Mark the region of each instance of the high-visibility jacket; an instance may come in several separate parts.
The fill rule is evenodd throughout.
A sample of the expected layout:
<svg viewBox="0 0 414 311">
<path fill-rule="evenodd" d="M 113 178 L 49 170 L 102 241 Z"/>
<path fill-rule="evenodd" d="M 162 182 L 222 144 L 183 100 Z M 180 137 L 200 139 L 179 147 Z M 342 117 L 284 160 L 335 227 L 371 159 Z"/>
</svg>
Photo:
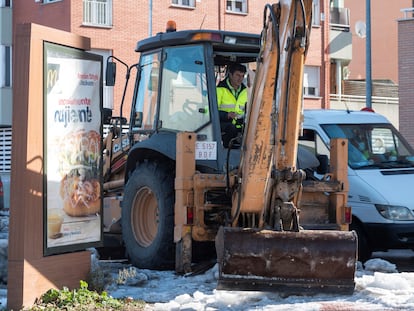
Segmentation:
<svg viewBox="0 0 414 311">
<path fill-rule="evenodd" d="M 247 100 L 247 94 L 248 96 L 246 85 L 242 84 L 237 91 L 231 86 L 228 78 L 219 83 L 217 87 L 217 94 L 218 110 L 226 112 L 235 112 L 238 116 L 239 119 L 244 117 Z M 237 120 L 232 120 L 233 124 L 237 124 Z"/>
</svg>

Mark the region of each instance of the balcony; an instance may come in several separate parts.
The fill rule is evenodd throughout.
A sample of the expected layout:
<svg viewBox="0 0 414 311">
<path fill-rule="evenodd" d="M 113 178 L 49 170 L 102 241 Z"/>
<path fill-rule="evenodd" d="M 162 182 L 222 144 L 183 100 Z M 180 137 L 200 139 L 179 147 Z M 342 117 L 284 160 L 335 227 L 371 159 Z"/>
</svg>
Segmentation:
<svg viewBox="0 0 414 311">
<path fill-rule="evenodd" d="M 330 13 L 330 31 L 329 35 L 330 37 L 329 48 L 330 58 L 343 61 L 345 63 L 349 62 L 352 58 L 352 34 L 350 31 L 350 27 L 349 8 L 331 8 Z"/>
</svg>

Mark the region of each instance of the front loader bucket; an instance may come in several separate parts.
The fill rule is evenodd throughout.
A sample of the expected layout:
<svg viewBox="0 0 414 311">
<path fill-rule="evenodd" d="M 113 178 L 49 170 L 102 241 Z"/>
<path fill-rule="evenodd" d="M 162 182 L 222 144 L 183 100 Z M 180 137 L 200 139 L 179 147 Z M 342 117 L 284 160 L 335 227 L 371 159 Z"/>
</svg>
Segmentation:
<svg viewBox="0 0 414 311">
<path fill-rule="evenodd" d="M 308 295 L 324 293 L 352 294 L 355 286 L 354 277 L 357 259 L 357 238 L 355 232 L 341 231 L 328 231 L 306 230 L 298 232 L 286 232 L 225 227 L 221 227 L 216 238 L 216 248 L 219 267 L 219 277 L 217 289 L 240 290 L 277 291 L 285 294 Z"/>
</svg>

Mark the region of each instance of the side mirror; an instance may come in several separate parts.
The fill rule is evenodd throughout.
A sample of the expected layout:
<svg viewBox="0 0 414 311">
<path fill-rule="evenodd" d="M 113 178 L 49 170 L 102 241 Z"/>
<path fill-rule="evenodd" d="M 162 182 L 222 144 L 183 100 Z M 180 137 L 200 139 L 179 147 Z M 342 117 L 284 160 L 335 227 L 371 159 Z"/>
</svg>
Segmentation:
<svg viewBox="0 0 414 311">
<path fill-rule="evenodd" d="M 116 64 L 115 62 L 107 61 L 106 68 L 106 86 L 113 86 L 115 85 L 116 71 Z"/>
<path fill-rule="evenodd" d="M 327 155 L 319 154 L 318 153 L 317 157 L 319 161 L 320 165 L 317 168 L 316 172 L 323 175 L 329 172 L 329 159 Z"/>
<path fill-rule="evenodd" d="M 136 112 L 135 114 L 135 118 L 134 123 L 136 127 L 141 128 L 142 126 L 143 116 L 143 112 Z"/>
</svg>

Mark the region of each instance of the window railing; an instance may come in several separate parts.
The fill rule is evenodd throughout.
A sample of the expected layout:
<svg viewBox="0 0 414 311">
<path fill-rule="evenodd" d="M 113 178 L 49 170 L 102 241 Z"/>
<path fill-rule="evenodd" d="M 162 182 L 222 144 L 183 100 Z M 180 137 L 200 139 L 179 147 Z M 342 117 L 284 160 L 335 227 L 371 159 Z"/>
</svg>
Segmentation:
<svg viewBox="0 0 414 311">
<path fill-rule="evenodd" d="M 414 8 L 405 8 L 400 10 L 404 15 L 403 19 L 410 19 L 414 18 Z"/>
<path fill-rule="evenodd" d="M 334 94 L 330 94 L 330 98 L 331 102 L 334 101 L 348 103 L 354 103 L 365 104 L 366 102 L 366 96 L 360 95 L 352 95 Z M 372 96 L 371 100 L 373 104 L 397 105 L 399 104 L 399 98 L 397 97 L 388 97 Z"/>
<path fill-rule="evenodd" d="M 350 20 L 349 9 L 347 8 L 331 8 L 330 11 L 330 26 L 336 28 L 340 28 L 343 30 L 348 30 L 349 32 L 350 26 Z"/>
<path fill-rule="evenodd" d="M 83 0 L 83 24 L 93 26 L 112 26 L 112 0 Z"/>
</svg>

